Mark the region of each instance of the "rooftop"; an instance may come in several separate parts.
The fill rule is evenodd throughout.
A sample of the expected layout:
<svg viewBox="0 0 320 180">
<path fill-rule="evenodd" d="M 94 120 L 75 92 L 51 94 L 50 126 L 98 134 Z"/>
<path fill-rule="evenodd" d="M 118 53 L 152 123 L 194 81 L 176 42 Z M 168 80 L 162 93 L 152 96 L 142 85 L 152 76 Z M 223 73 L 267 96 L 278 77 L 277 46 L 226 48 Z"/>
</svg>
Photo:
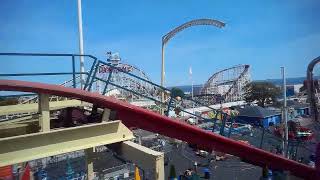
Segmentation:
<svg viewBox="0 0 320 180">
<path fill-rule="evenodd" d="M 239 116 L 253 117 L 257 117 L 262 118 L 273 116 L 281 114 L 280 113 L 273 110 L 271 110 L 258 106 L 246 106 L 246 107 L 239 109 Z"/>
</svg>

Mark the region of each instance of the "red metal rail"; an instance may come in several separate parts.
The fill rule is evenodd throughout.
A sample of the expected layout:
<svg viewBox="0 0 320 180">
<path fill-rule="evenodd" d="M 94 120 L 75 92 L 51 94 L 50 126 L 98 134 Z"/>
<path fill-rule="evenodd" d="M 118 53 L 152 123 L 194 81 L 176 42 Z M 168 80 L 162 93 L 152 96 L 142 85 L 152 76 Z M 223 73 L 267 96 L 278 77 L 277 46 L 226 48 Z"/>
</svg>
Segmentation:
<svg viewBox="0 0 320 180">
<path fill-rule="evenodd" d="M 78 89 L 62 87 L 63 86 L 31 82 L 11 80 L 0 80 L 0 90 L 13 91 L 20 91 L 27 92 L 42 93 L 73 98 L 96 104 L 102 107 L 108 108 L 117 111 L 118 117 L 127 127 L 136 127 L 170 137 L 182 140 L 192 144 L 196 144 L 201 147 L 208 149 L 212 149 L 234 155 L 252 164 L 257 165 L 262 167 L 267 166 L 273 169 L 285 170 L 290 171 L 293 175 L 307 179 L 317 179 L 316 174 L 316 169 L 303 164 L 299 163 L 254 147 L 211 133 L 184 123 L 173 120 L 167 117 L 121 101 L 95 93 L 90 92 Z"/>
</svg>

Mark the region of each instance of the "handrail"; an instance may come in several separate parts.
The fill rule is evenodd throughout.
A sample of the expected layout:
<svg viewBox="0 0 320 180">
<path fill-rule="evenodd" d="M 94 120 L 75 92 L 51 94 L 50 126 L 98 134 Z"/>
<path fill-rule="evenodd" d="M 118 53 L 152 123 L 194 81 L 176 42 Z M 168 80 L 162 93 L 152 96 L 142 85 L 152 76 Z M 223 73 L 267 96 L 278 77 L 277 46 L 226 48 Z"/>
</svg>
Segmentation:
<svg viewBox="0 0 320 180">
<path fill-rule="evenodd" d="M 81 56 L 85 57 L 89 57 L 93 59 L 97 59 L 98 58 L 92 55 L 83 55 L 79 54 L 63 53 L 0 53 L 0 56 L 75 56 L 79 57 Z"/>
<path fill-rule="evenodd" d="M 53 75 L 65 75 L 80 74 L 84 74 L 88 75 L 88 73 L 84 72 L 74 72 L 76 73 L 68 72 L 60 72 L 56 73 L 16 73 L 4 74 L 0 74 L 0 77 L 7 76 L 14 76 L 12 77 L 17 76 L 43 76 L 50 75 L 48 76 Z"/>
<path fill-rule="evenodd" d="M 161 89 L 165 91 L 171 92 L 171 90 L 165 87 L 159 85 L 146 79 L 140 77 L 133 74 L 129 72 L 127 72 L 120 68 L 115 66 L 102 61 L 98 61 L 97 67 L 95 68 L 98 68 L 100 64 L 111 67 L 112 69 L 116 69 L 116 70 L 131 76 L 148 83 Z M 217 110 L 206 105 L 200 102 L 193 99 L 187 98 L 183 98 L 189 100 L 195 103 L 206 107 L 215 112 L 217 112 Z M 144 96 L 144 95 L 137 93 L 137 95 L 139 95 Z M 94 77 L 96 79 L 100 79 L 98 80 L 102 81 L 101 79 Z M 226 113 L 223 112 L 221 113 L 226 115 Z M 154 99 L 149 98 L 149 99 L 154 100 Z M 120 86 L 117 87 L 121 88 Z M 96 75 L 91 75 L 94 76 Z M 125 90 L 127 90 L 126 88 Z M 162 104 L 164 104 L 163 102 Z"/>
<path fill-rule="evenodd" d="M 44 57 L 42 56 L 51 57 L 71 57 L 72 63 L 72 72 L 67 72 L 49 73 L 22 73 L 0 74 L 0 77 L 7 76 L 24 76 L 51 75 L 73 75 L 73 85 L 75 89 L 76 87 L 76 74 L 88 74 L 85 72 L 76 72 L 75 69 L 75 57 L 88 57 L 94 60 L 93 64 L 92 64 L 91 71 L 97 60 L 97 57 L 90 55 L 73 54 L 69 53 L 18 53 L 12 52 L 14 53 L 0 53 L 0 56 L 39 56 Z M 91 74 L 91 72 L 90 70 L 89 74 Z"/>
</svg>

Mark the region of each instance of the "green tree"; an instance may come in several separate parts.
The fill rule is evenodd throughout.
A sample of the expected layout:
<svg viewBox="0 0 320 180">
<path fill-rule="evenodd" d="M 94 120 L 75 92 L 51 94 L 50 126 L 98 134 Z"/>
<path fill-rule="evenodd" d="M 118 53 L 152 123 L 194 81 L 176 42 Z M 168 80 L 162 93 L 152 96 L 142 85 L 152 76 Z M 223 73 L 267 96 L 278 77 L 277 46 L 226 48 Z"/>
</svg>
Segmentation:
<svg viewBox="0 0 320 180">
<path fill-rule="evenodd" d="M 251 82 L 245 86 L 245 92 L 244 97 L 245 95 L 245 101 L 250 103 L 256 101 L 259 106 L 264 107 L 268 104 L 273 104 L 276 102 L 276 98 L 281 94 L 280 88 L 277 87 L 273 84 L 269 82 Z"/>
<path fill-rule="evenodd" d="M 183 90 L 179 89 L 181 88 L 173 87 L 171 90 L 172 94 L 172 98 L 173 96 L 174 98 L 178 96 L 182 98 L 186 95 L 184 94 Z"/>
</svg>

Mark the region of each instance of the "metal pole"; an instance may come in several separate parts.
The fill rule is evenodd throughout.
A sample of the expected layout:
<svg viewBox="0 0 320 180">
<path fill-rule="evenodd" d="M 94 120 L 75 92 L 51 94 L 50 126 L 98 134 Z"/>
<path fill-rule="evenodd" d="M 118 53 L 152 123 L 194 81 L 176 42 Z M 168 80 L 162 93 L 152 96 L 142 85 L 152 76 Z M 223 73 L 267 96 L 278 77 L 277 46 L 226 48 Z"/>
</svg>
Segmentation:
<svg viewBox="0 0 320 180">
<path fill-rule="evenodd" d="M 162 59 L 161 63 L 162 61 L 161 66 L 161 86 L 164 86 L 164 77 L 165 79 L 164 74 L 164 67 L 165 69 L 164 64 L 164 46 L 165 46 L 162 42 Z"/>
<path fill-rule="evenodd" d="M 75 68 L 75 58 L 76 57 L 72 56 L 72 62 L 73 76 L 73 87 L 76 88 L 76 81 Z"/>
<path fill-rule="evenodd" d="M 192 69 L 190 65 L 190 70 L 189 70 L 191 82 L 192 88 L 191 86 L 192 90 L 191 88 L 191 95 L 193 101 L 194 95 L 193 83 L 192 74 Z M 194 102 L 192 101 L 193 114 L 195 114 L 194 107 Z"/>
<path fill-rule="evenodd" d="M 260 144 L 259 148 L 262 149 L 263 143 L 265 132 L 265 127 L 263 127 L 262 136 L 261 137 Z"/>
<path fill-rule="evenodd" d="M 194 99 L 194 95 L 193 86 L 193 80 L 191 80 L 192 86 L 192 100 Z M 195 113 L 194 108 L 194 102 L 192 101 L 193 115 Z"/>
<path fill-rule="evenodd" d="M 161 63 L 162 61 L 161 66 L 161 86 L 164 87 L 164 77 L 165 79 L 164 75 L 165 77 L 164 72 L 164 44 L 162 41 L 162 59 Z M 164 103 L 164 93 L 162 90 L 161 97 L 161 102 Z M 164 110 L 165 109 L 161 108 L 161 114 L 164 115 Z"/>
<path fill-rule="evenodd" d="M 315 93 L 317 87 L 315 87 L 313 73 L 314 68 L 316 64 L 320 63 L 320 56 L 312 60 L 309 64 L 307 68 L 307 89 L 308 99 L 310 103 L 310 113 L 315 122 L 317 122 L 320 120 L 319 117 L 319 111 L 317 107 L 317 103 Z"/>
<path fill-rule="evenodd" d="M 82 22 L 82 13 L 81 0 L 79 0 L 77 1 L 78 7 L 78 22 L 79 38 L 79 45 L 80 55 L 82 55 L 84 54 L 83 39 Z M 84 57 L 82 56 L 80 56 L 80 71 L 81 73 L 85 72 L 84 65 Z M 85 82 L 84 78 L 84 74 L 82 74 L 80 75 L 81 89 L 84 87 L 84 82 Z"/>
<path fill-rule="evenodd" d="M 286 89 L 286 83 L 285 72 L 285 68 L 283 67 L 281 67 L 281 72 L 283 80 L 283 113 L 285 133 L 285 147 L 288 148 L 288 129 L 287 118 L 288 120 L 287 115 L 287 106 Z M 286 151 L 283 146 L 283 151 L 284 149 L 286 153 L 285 154 L 286 157 L 288 157 L 287 148 Z"/>
</svg>

